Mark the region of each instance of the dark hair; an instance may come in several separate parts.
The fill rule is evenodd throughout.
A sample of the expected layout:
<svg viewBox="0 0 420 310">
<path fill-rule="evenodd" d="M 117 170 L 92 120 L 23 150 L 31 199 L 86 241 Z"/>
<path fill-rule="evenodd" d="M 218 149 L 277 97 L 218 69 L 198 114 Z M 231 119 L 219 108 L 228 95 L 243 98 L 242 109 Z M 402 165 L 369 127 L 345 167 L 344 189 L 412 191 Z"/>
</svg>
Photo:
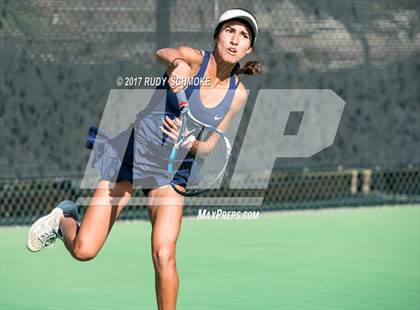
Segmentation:
<svg viewBox="0 0 420 310">
<path fill-rule="evenodd" d="M 237 63 L 237 67 L 235 73 L 239 75 L 239 74 L 254 75 L 260 75 L 263 71 L 261 67 L 261 64 L 256 60 L 251 60 L 253 61 L 248 61 L 245 65 L 241 67 L 239 63 Z"/>
</svg>

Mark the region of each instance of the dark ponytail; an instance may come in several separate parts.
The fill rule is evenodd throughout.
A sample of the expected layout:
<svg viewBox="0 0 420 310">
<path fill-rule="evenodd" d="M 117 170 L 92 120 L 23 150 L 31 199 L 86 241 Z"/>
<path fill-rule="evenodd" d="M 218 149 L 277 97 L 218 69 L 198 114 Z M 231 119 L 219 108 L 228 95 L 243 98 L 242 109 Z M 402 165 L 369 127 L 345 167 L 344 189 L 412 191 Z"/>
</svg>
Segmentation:
<svg viewBox="0 0 420 310">
<path fill-rule="evenodd" d="M 236 74 L 256 75 L 260 75 L 262 72 L 262 68 L 260 63 L 256 60 L 251 60 L 253 61 L 249 61 L 243 66 L 241 67 L 238 62 L 238 65 L 236 70 Z"/>
</svg>

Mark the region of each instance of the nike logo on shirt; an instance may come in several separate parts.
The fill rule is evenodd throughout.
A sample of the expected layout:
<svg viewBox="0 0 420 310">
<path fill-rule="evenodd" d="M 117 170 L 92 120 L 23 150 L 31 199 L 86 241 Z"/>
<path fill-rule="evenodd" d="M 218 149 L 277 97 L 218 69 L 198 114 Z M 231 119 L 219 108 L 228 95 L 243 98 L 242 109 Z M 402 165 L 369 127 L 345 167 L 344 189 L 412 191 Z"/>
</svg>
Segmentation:
<svg viewBox="0 0 420 310">
<path fill-rule="evenodd" d="M 222 119 L 222 116 L 218 117 L 220 116 L 214 116 L 214 120 L 218 120 Z"/>
</svg>

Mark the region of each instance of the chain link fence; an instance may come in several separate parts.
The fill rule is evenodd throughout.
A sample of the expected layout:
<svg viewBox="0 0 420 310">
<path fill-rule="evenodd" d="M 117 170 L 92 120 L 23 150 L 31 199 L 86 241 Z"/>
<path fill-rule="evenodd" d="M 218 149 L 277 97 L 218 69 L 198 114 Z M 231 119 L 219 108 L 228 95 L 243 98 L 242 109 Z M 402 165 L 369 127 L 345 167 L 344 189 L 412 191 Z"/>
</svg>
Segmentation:
<svg viewBox="0 0 420 310">
<path fill-rule="evenodd" d="M 420 123 L 419 114 L 420 93 L 418 89 L 420 73 L 420 11 L 417 1 L 359 0 L 346 1 L 310 0 L 255 1 L 129 0 L 88 1 L 38 0 L 0 0 L 0 60 L 0 142 L 3 146 L 0 152 L 0 224 L 27 224 L 54 207 L 60 200 L 91 196 L 92 191 L 80 189 L 80 183 L 89 154 L 82 146 L 87 130 L 92 124 L 99 123 L 109 91 L 115 84 L 116 76 L 154 75 L 163 73 L 164 68 L 156 62 L 155 51 L 160 47 L 186 45 L 208 50 L 213 48 L 212 35 L 217 18 L 226 8 L 241 7 L 249 10 L 258 18 L 260 31 L 254 54 L 246 58 L 260 60 L 265 74 L 257 78 L 243 78 L 251 92 L 262 88 L 283 89 L 332 89 L 347 102 L 334 145 L 308 160 L 282 159 L 275 167 L 267 190 L 222 190 L 207 192 L 206 196 L 264 196 L 264 204 L 257 210 L 271 210 L 414 203 L 420 203 Z M 142 206 L 128 206 L 122 214 L 123 219 L 145 218 L 147 213 Z M 187 205 L 185 214 L 195 214 L 198 208 Z M 252 101 L 243 114 L 246 120 L 252 112 Z M 241 124 L 240 132 L 244 132 L 246 124 Z M 136 191 L 135 196 L 142 197 L 141 191 Z"/>
<path fill-rule="evenodd" d="M 398 204 L 420 204 L 420 166 L 408 166 L 380 167 L 343 170 L 322 169 L 277 171 L 273 171 L 268 188 L 264 190 L 242 189 L 238 190 L 226 189 L 212 190 L 204 193 L 202 197 L 234 197 L 247 199 L 251 196 L 262 198 L 262 205 L 256 206 L 249 205 L 235 206 L 218 205 L 206 206 L 209 210 L 223 207 L 224 210 L 250 210 L 261 211 L 315 209 L 337 207 L 351 207 Z M 79 207 L 82 215 L 86 209 L 86 203 L 80 203 L 80 198 L 92 196 L 94 190 L 80 189 L 80 179 L 57 179 L 0 181 L 0 225 L 29 224 L 56 206 L 57 202 L 67 199 L 79 201 Z M 119 219 L 147 219 L 146 207 L 137 203 L 129 203 Z M 187 205 L 184 209 L 184 215 L 197 215 L 199 207 L 192 205 Z M 138 189 L 134 192 L 133 197 L 144 197 L 142 190 Z"/>
<path fill-rule="evenodd" d="M 397 59 L 418 55 L 420 46 L 419 11 L 416 1 L 356 0 L 341 2 L 304 0 L 262 1 L 239 0 L 222 1 L 218 0 L 206 1 L 179 0 L 173 1 L 151 0 L 75 1 L 53 0 L 21 0 L 17 1 L 3 0 L 0 34 L 2 41 L 2 53 L 8 51 L 34 62 L 45 63 L 88 64 L 106 64 L 124 61 L 148 67 L 155 65 L 154 51 L 161 46 L 173 46 L 184 44 L 210 49 L 215 22 L 222 11 L 234 7 L 243 7 L 254 13 L 259 22 L 260 33 L 256 50 L 257 56 L 267 60 L 265 69 L 269 71 L 282 70 L 281 65 L 294 66 L 303 71 L 317 70 L 321 71 L 348 68 L 363 64 L 386 64 Z M 285 63 L 277 57 L 289 59 Z"/>
</svg>

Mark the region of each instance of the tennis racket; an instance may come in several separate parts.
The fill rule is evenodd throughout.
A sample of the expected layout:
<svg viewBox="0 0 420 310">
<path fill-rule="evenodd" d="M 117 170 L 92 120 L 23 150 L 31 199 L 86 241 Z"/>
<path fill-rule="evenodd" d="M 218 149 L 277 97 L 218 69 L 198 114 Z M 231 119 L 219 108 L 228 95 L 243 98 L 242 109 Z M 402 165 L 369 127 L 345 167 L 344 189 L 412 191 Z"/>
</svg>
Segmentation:
<svg viewBox="0 0 420 310">
<path fill-rule="evenodd" d="M 219 188 L 218 184 L 221 180 L 226 169 L 231 152 L 231 145 L 227 137 L 218 129 L 210 125 L 201 122 L 194 117 L 191 113 L 187 99 L 184 90 L 176 94 L 181 111 L 180 116 L 181 123 L 178 137 L 170 153 L 167 170 L 171 185 L 176 192 L 184 196 L 193 196 L 211 188 Z"/>
</svg>

